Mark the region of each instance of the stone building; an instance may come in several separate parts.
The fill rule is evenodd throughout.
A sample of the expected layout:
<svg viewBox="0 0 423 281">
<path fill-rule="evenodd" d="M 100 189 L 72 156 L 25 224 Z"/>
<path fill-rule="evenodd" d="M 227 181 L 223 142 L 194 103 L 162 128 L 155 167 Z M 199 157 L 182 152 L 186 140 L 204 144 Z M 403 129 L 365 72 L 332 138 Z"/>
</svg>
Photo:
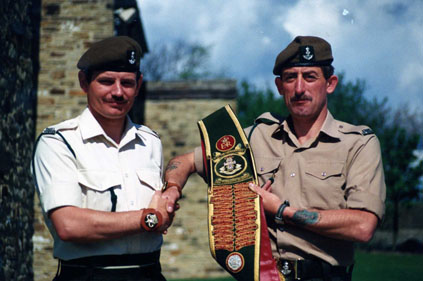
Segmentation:
<svg viewBox="0 0 423 281">
<path fill-rule="evenodd" d="M 32 145 L 35 135 L 36 96 L 38 64 L 38 35 L 40 16 L 40 1 L 13 0 L 1 0 L 0 5 L 0 105 L 0 242 L 0 280 L 32 280 L 33 276 L 32 266 L 33 200 L 34 190 L 29 168 L 31 159 Z"/>
<path fill-rule="evenodd" d="M 137 38 L 144 50 L 148 52 L 137 7 L 133 5 L 136 1 L 88 0 L 43 0 L 41 9 L 40 66 L 36 131 L 37 135 L 46 127 L 79 114 L 86 107 L 86 97 L 78 86 L 76 62 L 90 44 L 106 37 L 123 33 Z M 173 82 L 146 82 L 131 114 L 133 120 L 143 123 L 159 133 L 163 144 L 166 163 L 172 156 L 186 152 L 199 145 L 200 139 L 196 122 L 224 105 L 231 104 L 235 108 L 236 92 L 236 82 L 232 80 L 211 80 L 213 81 Z M 162 263 L 164 275 L 168 278 L 182 278 L 220 276 L 228 276 L 212 258 L 208 248 L 207 225 L 206 186 L 199 177 L 193 176 L 186 185 L 183 198 L 180 202 L 182 208 L 178 212 L 172 227 L 166 236 L 162 252 Z M 44 224 L 37 195 L 35 196 L 34 247 L 34 276 L 37 281 L 51 280 L 57 270 L 57 262 L 52 257 L 52 240 Z"/>
</svg>

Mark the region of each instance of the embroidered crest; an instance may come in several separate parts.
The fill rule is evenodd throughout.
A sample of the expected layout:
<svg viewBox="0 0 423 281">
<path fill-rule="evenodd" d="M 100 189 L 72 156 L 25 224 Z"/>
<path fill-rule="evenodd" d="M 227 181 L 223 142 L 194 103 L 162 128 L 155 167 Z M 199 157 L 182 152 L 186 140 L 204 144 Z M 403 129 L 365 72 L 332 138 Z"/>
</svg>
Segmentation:
<svg viewBox="0 0 423 281">
<path fill-rule="evenodd" d="M 305 60 L 305 61 L 309 61 L 314 60 L 314 50 L 313 46 L 303 46 L 299 48 L 301 49 L 300 50 L 301 58 Z"/>
<path fill-rule="evenodd" d="M 226 260 L 226 265 L 229 270 L 235 273 L 240 271 L 243 269 L 244 265 L 244 258 L 241 253 L 236 252 L 234 252 L 229 255 L 228 256 Z"/>
<path fill-rule="evenodd" d="M 236 140 L 234 139 L 236 138 L 231 135 L 223 135 L 216 143 L 216 147 L 218 150 L 223 152 L 232 149 L 235 145 Z"/>
<path fill-rule="evenodd" d="M 232 178 L 238 176 L 239 176 L 240 173 L 244 172 L 247 166 L 246 160 L 243 156 L 234 154 L 232 154 L 224 157 L 218 160 L 218 162 L 215 167 L 215 171 L 218 176 L 224 178 Z"/>
<path fill-rule="evenodd" d="M 135 56 L 135 51 L 127 51 L 129 52 L 128 55 L 129 58 L 128 61 L 130 64 L 135 64 L 136 61 Z"/>
<path fill-rule="evenodd" d="M 220 173 L 227 175 L 231 175 L 237 172 L 242 169 L 242 165 L 236 162 L 236 161 L 233 156 L 230 156 L 226 157 L 224 162 L 220 169 L 219 170 Z"/>
</svg>

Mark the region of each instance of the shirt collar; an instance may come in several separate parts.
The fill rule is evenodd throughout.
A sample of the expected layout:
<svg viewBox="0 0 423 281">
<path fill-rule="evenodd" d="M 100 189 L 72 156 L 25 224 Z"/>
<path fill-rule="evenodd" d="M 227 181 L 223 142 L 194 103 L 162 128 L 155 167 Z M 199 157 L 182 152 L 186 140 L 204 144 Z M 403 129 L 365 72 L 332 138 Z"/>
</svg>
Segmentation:
<svg viewBox="0 0 423 281">
<path fill-rule="evenodd" d="M 87 107 L 80 116 L 79 125 L 81 132 L 82 139 L 85 140 L 98 136 L 102 135 L 106 136 L 106 135 L 103 129 L 95 118 L 90 111 Z"/>
<path fill-rule="evenodd" d="M 101 126 L 87 107 L 81 115 L 79 124 L 81 131 L 81 135 L 84 141 L 85 140 L 99 136 L 103 135 L 105 138 L 110 139 L 106 134 Z M 125 127 L 120 144 L 122 146 L 136 138 L 137 133 L 137 129 L 135 125 L 127 115 Z"/>
<path fill-rule="evenodd" d="M 333 117 L 331 113 L 328 111 L 328 113 L 320 131 L 320 132 L 325 134 L 330 137 L 337 139 L 340 139 L 340 134 L 338 130 L 338 125 L 336 121 Z M 288 116 L 281 124 L 281 125 L 276 128 L 276 129 L 271 136 L 276 137 L 281 134 L 285 133 L 291 138 L 295 136 L 292 129 L 292 120 L 291 116 Z"/>
</svg>

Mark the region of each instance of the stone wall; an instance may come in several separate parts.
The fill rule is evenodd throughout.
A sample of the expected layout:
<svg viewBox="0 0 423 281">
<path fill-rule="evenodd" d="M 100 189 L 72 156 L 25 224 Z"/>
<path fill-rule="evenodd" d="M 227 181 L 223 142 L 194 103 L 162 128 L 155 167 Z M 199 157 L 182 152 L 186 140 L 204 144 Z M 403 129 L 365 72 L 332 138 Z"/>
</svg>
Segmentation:
<svg viewBox="0 0 423 281">
<path fill-rule="evenodd" d="M 229 103 L 235 110 L 236 102 L 236 82 L 232 80 L 218 80 L 211 81 L 177 82 L 147 82 L 146 87 L 147 96 L 145 106 L 145 124 L 157 132 L 161 136 L 166 164 L 172 156 L 190 151 L 201 142 L 196 122 L 211 113 Z M 207 201 L 206 184 L 197 176 L 192 176 L 184 189 L 184 197 L 180 201 L 181 208 L 178 212 L 173 225 L 166 236 L 161 258 L 164 275 L 168 278 L 183 278 L 217 276 L 229 276 L 217 264 L 212 258 L 208 247 L 207 212 Z M 52 95 L 47 97 L 38 96 L 38 105 L 37 132 L 50 125 L 78 115 L 86 105 L 86 97 L 81 95 L 72 95 L 58 96 Z M 38 200 L 36 196 L 34 247 L 34 260 L 35 280 L 40 281 L 50 280 L 56 271 L 57 263 L 51 256 L 52 250 L 52 240 L 44 224 Z"/>
<path fill-rule="evenodd" d="M 33 200 L 34 189 L 30 172 L 30 164 L 35 125 L 36 91 L 37 59 L 38 55 L 39 1 L 13 0 L 1 0 L 0 5 L 0 78 L 0 185 L 0 280 L 32 280 L 33 276 L 32 266 Z"/>
<path fill-rule="evenodd" d="M 38 96 L 39 104 L 45 105 L 44 110 L 39 112 L 38 116 L 44 123 L 38 125 L 43 128 L 59 119 L 67 119 L 76 114 L 73 110 L 73 106 L 58 110 L 54 106 L 56 102 L 60 103 L 62 98 L 66 100 L 70 97 L 79 97 L 84 95 L 79 86 L 77 76 L 78 70 L 76 66 L 78 60 L 82 54 L 92 43 L 113 35 L 113 0 L 42 0 L 42 15 L 40 49 L 40 66 Z"/>
</svg>

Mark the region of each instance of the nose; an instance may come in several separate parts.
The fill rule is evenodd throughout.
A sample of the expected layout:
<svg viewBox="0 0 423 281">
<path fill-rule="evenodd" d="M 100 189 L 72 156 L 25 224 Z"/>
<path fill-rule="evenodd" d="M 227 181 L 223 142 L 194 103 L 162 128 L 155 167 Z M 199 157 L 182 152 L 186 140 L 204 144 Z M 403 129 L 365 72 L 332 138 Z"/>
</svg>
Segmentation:
<svg viewBox="0 0 423 281">
<path fill-rule="evenodd" d="M 116 81 L 114 84 L 111 92 L 112 96 L 117 96 L 119 97 L 123 95 L 123 91 L 122 86 L 119 81 Z"/>
<path fill-rule="evenodd" d="M 304 92 L 304 83 L 305 85 L 303 78 L 300 76 L 299 76 L 296 81 L 295 84 L 295 93 L 298 94 L 303 94 Z"/>
</svg>

